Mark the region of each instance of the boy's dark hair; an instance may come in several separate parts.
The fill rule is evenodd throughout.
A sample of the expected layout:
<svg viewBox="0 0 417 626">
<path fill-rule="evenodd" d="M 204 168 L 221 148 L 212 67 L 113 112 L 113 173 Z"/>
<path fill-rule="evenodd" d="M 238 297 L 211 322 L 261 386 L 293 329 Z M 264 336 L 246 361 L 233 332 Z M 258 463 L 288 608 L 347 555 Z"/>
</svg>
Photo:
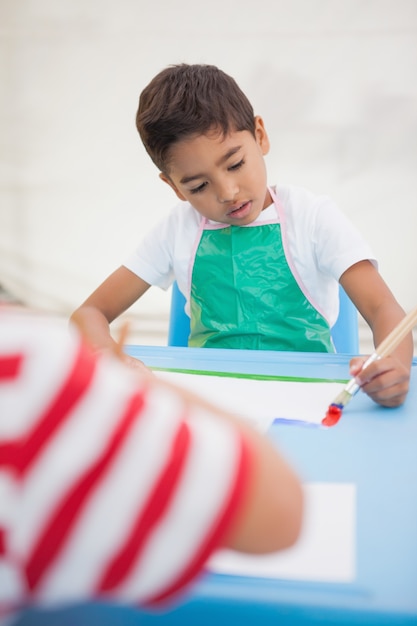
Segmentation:
<svg viewBox="0 0 417 626">
<path fill-rule="evenodd" d="M 202 135 L 214 129 L 219 129 L 225 135 L 230 131 L 249 131 L 254 135 L 255 124 L 253 107 L 234 79 L 213 65 L 197 65 L 179 64 L 170 66 L 157 74 L 141 93 L 136 118 L 136 125 L 142 141 L 150 157 L 161 172 L 168 173 L 170 155 L 169 150 L 176 142 L 193 135 Z"/>
</svg>

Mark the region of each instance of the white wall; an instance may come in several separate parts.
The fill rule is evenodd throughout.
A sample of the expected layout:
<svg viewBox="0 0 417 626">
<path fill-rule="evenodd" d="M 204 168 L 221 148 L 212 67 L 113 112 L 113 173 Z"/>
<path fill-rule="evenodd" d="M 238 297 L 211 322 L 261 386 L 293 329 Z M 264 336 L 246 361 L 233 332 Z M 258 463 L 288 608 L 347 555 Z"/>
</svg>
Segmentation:
<svg viewBox="0 0 417 626">
<path fill-rule="evenodd" d="M 161 183 L 138 138 L 134 123 L 138 94 L 152 76 L 171 62 L 204 62 L 216 64 L 234 76 L 264 118 L 273 146 L 267 158 L 271 182 L 297 183 L 332 195 L 370 241 L 380 262 L 381 272 L 406 310 L 417 304 L 416 260 L 417 206 L 417 4 L 416 0 L 242 0 L 200 2 L 185 0 L 0 0 L 0 284 L 30 304 L 68 314 L 113 270 L 151 225 L 176 201 L 171 191 Z M 154 335 L 165 328 L 170 297 L 154 288 L 134 309 L 138 320 Z"/>
</svg>

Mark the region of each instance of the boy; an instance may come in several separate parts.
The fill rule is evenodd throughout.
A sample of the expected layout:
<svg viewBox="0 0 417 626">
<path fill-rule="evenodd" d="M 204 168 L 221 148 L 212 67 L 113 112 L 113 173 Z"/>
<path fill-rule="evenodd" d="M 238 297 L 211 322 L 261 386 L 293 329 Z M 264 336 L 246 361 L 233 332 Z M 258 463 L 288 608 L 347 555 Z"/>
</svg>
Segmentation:
<svg viewBox="0 0 417 626">
<path fill-rule="evenodd" d="M 208 347 L 312 351 L 333 351 L 330 330 L 338 316 L 338 281 L 342 286 L 372 329 L 375 346 L 379 343 L 405 314 L 379 274 L 369 248 L 349 222 L 327 198 L 315 196 L 303 189 L 268 185 L 264 157 L 269 149 L 269 140 L 262 118 L 255 115 L 251 104 L 232 78 L 214 66 L 181 64 L 167 68 L 158 74 L 142 92 L 137 113 L 137 127 L 146 150 L 160 171 L 160 178 L 172 188 L 180 203 L 164 221 L 151 231 L 138 248 L 86 301 L 72 316 L 76 324 L 94 334 L 96 349 L 104 349 L 112 344 L 108 324 L 124 311 L 153 284 L 167 289 L 175 278 L 187 301 L 186 310 L 191 318 L 189 346 Z M 385 406 L 398 406 L 407 395 L 413 348 L 411 334 L 392 355 L 361 370 L 364 358 L 351 359 L 351 372 L 373 400 Z"/>
<path fill-rule="evenodd" d="M 76 332 L 68 332 L 65 322 L 41 315 L 0 309 L 0 619 L 31 604 L 48 605 L 103 598 L 144 605 L 158 605 L 177 596 L 199 573 L 212 552 L 221 545 L 245 552 L 271 552 L 291 545 L 301 531 L 302 495 L 299 480 L 269 442 L 242 422 L 177 389 L 160 382 L 147 371 L 134 371 L 112 355 L 98 356 L 91 351 Z"/>
</svg>

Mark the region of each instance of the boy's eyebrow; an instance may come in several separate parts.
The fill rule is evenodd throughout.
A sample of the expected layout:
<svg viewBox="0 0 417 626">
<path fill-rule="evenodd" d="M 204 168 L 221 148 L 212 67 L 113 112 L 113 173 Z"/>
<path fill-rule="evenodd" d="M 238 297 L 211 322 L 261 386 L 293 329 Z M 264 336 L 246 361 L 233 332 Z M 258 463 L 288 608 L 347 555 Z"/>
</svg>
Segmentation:
<svg viewBox="0 0 417 626">
<path fill-rule="evenodd" d="M 242 146 L 239 145 L 232 148 L 225 153 L 214 165 L 218 166 L 225 162 L 241 149 Z M 197 179 L 204 178 L 206 174 L 202 173 L 201 174 L 197 174 L 189 176 L 184 176 L 180 181 L 181 184 L 185 184 Z"/>
<path fill-rule="evenodd" d="M 186 176 L 180 179 L 180 183 L 182 184 L 186 184 L 193 181 L 194 180 L 199 179 L 204 177 L 204 174 L 195 174 L 197 175 L 187 176 Z"/>
</svg>

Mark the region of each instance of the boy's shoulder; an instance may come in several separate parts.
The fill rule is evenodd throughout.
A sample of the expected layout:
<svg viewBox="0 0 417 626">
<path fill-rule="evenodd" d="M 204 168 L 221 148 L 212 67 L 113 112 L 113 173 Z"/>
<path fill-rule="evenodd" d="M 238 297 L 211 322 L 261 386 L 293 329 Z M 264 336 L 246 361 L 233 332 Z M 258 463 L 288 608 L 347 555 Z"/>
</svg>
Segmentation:
<svg viewBox="0 0 417 626">
<path fill-rule="evenodd" d="M 275 187 L 276 194 L 283 207 L 306 209 L 311 209 L 318 206 L 332 202 L 329 196 L 327 195 L 314 192 L 302 186 L 287 184 L 289 185 L 280 185 Z"/>
<path fill-rule="evenodd" d="M 298 225 L 303 224 L 307 228 L 308 224 L 319 223 L 328 219 L 336 219 L 340 212 L 337 207 L 335 202 L 328 195 L 314 192 L 302 186 L 290 185 L 280 185 L 275 187 L 275 192 L 279 203 L 286 219 L 291 222 Z"/>
</svg>

